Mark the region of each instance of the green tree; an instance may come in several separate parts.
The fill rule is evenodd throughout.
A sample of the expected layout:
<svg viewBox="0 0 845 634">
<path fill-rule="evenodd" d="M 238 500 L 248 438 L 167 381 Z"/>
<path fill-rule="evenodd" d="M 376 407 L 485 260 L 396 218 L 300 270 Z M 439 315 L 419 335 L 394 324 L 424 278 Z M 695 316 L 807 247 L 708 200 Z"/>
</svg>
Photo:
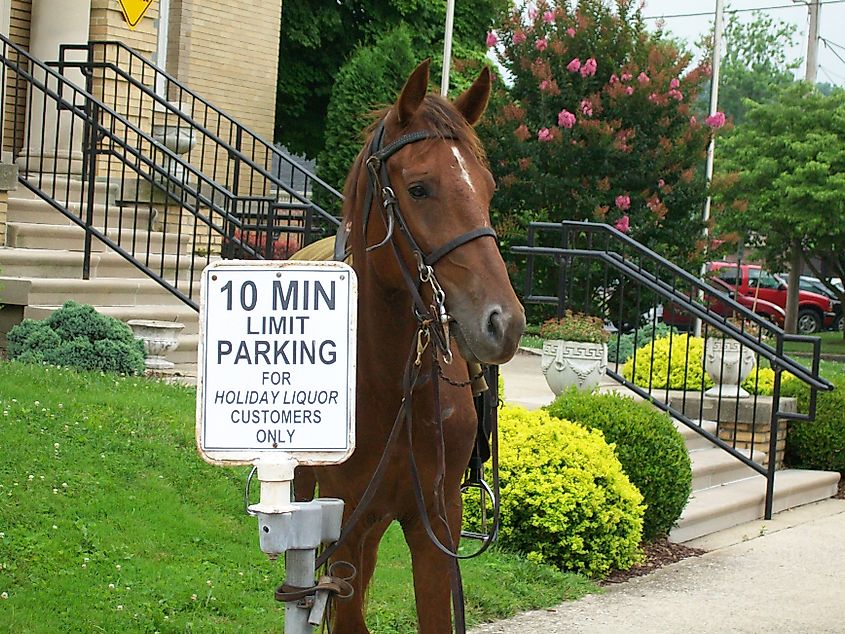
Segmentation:
<svg viewBox="0 0 845 634">
<path fill-rule="evenodd" d="M 514 81 L 510 87 L 499 85 L 485 124 L 480 129 L 499 188 L 493 202 L 494 220 L 503 239 L 520 240 L 528 220 L 599 220 L 625 227 L 632 237 L 684 264 L 702 247 L 701 209 L 706 195 L 702 167 L 712 127 L 693 116 L 691 106 L 707 73 L 704 66 L 691 67 L 690 56 L 679 50 L 674 42 L 646 30 L 640 11 L 625 0 L 617 0 L 614 6 L 599 0 L 580 0 L 573 9 L 563 3 L 513 11 L 497 33 L 500 40 L 499 59 Z M 722 119 L 710 121 L 715 126 L 721 125 Z"/>
<path fill-rule="evenodd" d="M 795 25 L 775 19 L 761 12 L 754 11 L 750 22 L 742 22 L 736 13 L 729 14 L 724 30 L 725 51 L 720 69 L 719 107 L 738 124 L 743 121 L 750 103 L 764 103 L 770 101 L 781 88 L 795 82 L 794 72 L 802 63 L 800 59 L 791 59 L 787 51 L 796 44 L 795 35 L 797 29 Z M 712 51 L 712 30 L 710 35 L 698 43 L 707 50 Z M 709 100 L 709 89 L 704 96 Z"/>
<path fill-rule="evenodd" d="M 822 267 L 832 276 L 845 277 L 845 91 L 837 88 L 828 96 L 802 82 L 784 88 L 773 102 L 750 105 L 745 123 L 738 127 L 720 143 L 719 158 L 722 171 L 728 173 L 718 179 L 718 227 L 725 232 L 734 232 L 756 248 L 770 266 L 779 268 L 787 260 L 793 244 L 799 243 L 806 265 L 821 279 Z"/>
<path fill-rule="evenodd" d="M 281 27 L 275 138 L 285 144 L 291 151 L 315 158 L 323 148 L 325 118 L 338 71 L 357 47 L 372 45 L 381 37 L 401 24 L 407 25 L 417 62 L 429 56 L 436 60 L 442 51 L 446 4 L 441 0 L 303 0 L 299 2 L 284 4 Z M 453 38 L 455 50 L 482 50 L 486 31 L 507 5 L 507 0 L 472 0 L 456 4 Z"/>
</svg>

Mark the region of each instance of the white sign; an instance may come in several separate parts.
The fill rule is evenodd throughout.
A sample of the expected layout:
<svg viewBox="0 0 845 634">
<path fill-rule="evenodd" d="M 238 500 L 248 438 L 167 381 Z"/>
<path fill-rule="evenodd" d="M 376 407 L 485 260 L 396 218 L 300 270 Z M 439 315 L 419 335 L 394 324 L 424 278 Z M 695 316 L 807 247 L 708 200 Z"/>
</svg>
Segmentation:
<svg viewBox="0 0 845 634">
<path fill-rule="evenodd" d="M 220 261 L 209 265 L 202 274 L 197 404 L 197 444 L 202 457 L 212 463 L 244 464 L 279 453 L 304 465 L 340 463 L 350 456 L 354 448 L 354 427 L 357 305 L 357 277 L 348 265 L 338 262 L 272 261 Z"/>
</svg>

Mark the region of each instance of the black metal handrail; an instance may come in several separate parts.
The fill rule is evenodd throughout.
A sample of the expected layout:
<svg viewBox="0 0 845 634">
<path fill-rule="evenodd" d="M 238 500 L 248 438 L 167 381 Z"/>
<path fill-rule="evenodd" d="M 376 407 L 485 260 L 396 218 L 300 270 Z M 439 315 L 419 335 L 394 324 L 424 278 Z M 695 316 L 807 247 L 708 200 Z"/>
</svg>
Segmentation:
<svg viewBox="0 0 845 634">
<path fill-rule="evenodd" d="M 336 189 L 294 161 L 277 147 L 267 142 L 257 134 L 217 107 L 130 47 L 120 41 L 94 41 L 86 43 L 60 46 L 60 66 L 65 68 L 82 67 L 89 71 L 109 71 L 151 100 L 159 111 L 178 118 L 177 128 L 182 125 L 202 134 L 201 141 L 188 152 L 188 161 L 199 154 L 205 159 L 212 153 L 222 152 L 238 163 L 226 176 L 235 180 L 230 189 L 237 191 L 239 178 L 243 180 L 243 168 L 260 177 L 258 185 L 267 194 L 274 188 L 285 193 L 290 200 L 312 205 L 315 212 L 328 221 L 338 224 L 331 213 L 307 197 L 309 185 L 312 193 L 330 201 L 338 209 L 344 197 Z M 291 172 L 290 182 L 286 183 L 272 169 L 272 158 L 286 164 Z M 70 51 L 86 51 L 86 59 L 81 61 L 67 60 L 65 54 Z M 303 183 L 303 192 L 299 191 L 293 186 L 294 180 Z M 205 140 L 216 146 L 213 150 L 206 147 Z M 212 130 L 210 121 L 217 123 L 216 130 Z M 250 156 L 246 151 L 247 146 L 253 148 Z M 263 155 L 264 163 L 259 162 L 258 154 Z M 219 180 L 220 174 L 215 173 L 212 178 Z M 107 101 L 103 92 L 99 99 Z M 254 183 L 250 193 L 255 196 Z M 115 54 L 109 55 L 110 48 Z"/>
<path fill-rule="evenodd" d="M 527 245 L 514 247 L 513 252 L 527 256 L 523 302 L 530 304 L 551 304 L 561 317 L 568 308 L 601 315 L 609 322 L 617 321 L 615 366 L 606 368 L 609 376 L 767 478 L 766 517 L 771 518 L 779 423 L 784 419 L 812 420 L 815 415 L 817 390 L 832 390 L 834 385 L 819 375 L 820 338 L 787 334 L 769 320 L 745 306 L 727 292 L 699 279 L 613 227 L 598 223 L 565 221 L 560 223 L 533 223 L 529 226 Z M 746 349 L 754 355 L 755 366 L 764 359 L 774 372 L 768 446 L 765 465 L 754 437 L 756 427 L 752 427 L 749 450 L 737 444 L 740 397 L 724 395 L 720 386 L 717 395 L 716 422 L 733 440 L 726 440 L 710 432 L 688 414 L 688 391 L 700 391 L 698 421 L 703 420 L 705 377 L 703 371 L 698 384 L 689 384 L 689 362 L 704 364 L 704 359 L 691 359 L 689 338 L 684 340 L 685 349 L 675 348 L 683 364 L 682 388 L 680 396 L 671 388 L 674 338 L 681 336 L 669 328 L 665 386 L 656 385 L 664 380 L 662 375 L 656 377 L 653 364 L 654 348 L 639 348 L 643 340 L 652 341 L 657 335 L 656 307 L 688 327 L 697 323 L 708 333 L 722 337 L 722 353 L 727 339 L 739 344 L 739 364 Z M 784 370 L 805 383 L 810 388 L 810 400 L 807 414 L 782 409 L 781 386 Z M 813 349 L 812 370 L 784 354 L 784 344 L 789 340 L 811 345 Z M 621 339 L 626 336 L 634 352 L 620 372 Z M 757 417 L 760 374 L 757 370 L 751 407 L 753 419 Z M 647 379 L 637 380 L 637 353 L 653 357 L 639 363 L 647 369 Z M 551 259 L 554 267 L 543 276 L 538 268 Z M 644 314 L 651 319 L 641 336 L 639 325 Z M 546 292 L 537 292 L 544 282 L 547 288 Z M 718 372 L 725 374 L 725 360 Z M 554 282 L 554 291 L 548 292 L 550 282 Z M 622 335 L 625 329 L 632 330 L 632 334 Z"/>
<path fill-rule="evenodd" d="M 273 245 L 280 234 L 305 236 L 311 227 L 310 205 L 279 202 L 273 197 L 239 196 L 209 177 L 121 114 L 91 95 L 92 74 L 84 73 L 84 89 L 0 35 L 2 50 L 2 80 L 9 93 L 2 102 L 2 109 L 13 113 L 10 130 L 0 130 L 1 147 L 19 158 L 20 182 L 85 231 L 82 278 L 88 279 L 93 237 L 104 243 L 187 305 L 198 310 L 196 282 L 202 267 L 219 254 L 214 251 L 227 244 L 231 255 L 260 259 L 271 254 Z M 129 185 L 131 181 L 147 183 L 152 199 L 143 204 Z M 118 190 L 122 208 L 114 208 L 112 195 L 97 197 L 98 186 L 101 191 Z M 56 149 L 64 143 L 70 148 L 63 164 Z M 55 126 L 55 135 L 46 137 L 48 113 Z M 94 221 L 95 211 L 99 203 L 103 217 Z M 263 231 L 265 250 L 255 237 Z M 183 253 L 183 243 L 190 244 L 188 253 Z M 154 231 L 153 223 L 162 225 L 161 231 Z M 74 150 L 80 154 L 80 159 L 72 159 Z M 81 185 L 78 189 L 70 186 L 75 180 Z M 291 213 L 297 208 L 303 216 Z M 73 162 L 82 163 L 79 171 Z"/>
</svg>

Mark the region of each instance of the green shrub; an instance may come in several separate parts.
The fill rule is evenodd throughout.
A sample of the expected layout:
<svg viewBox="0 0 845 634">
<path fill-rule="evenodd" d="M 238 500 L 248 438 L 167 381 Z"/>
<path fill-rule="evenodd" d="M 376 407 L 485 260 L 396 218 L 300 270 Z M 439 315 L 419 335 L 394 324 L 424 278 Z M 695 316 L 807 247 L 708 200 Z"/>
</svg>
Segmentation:
<svg viewBox="0 0 845 634">
<path fill-rule="evenodd" d="M 815 420 L 804 422 L 791 422 L 788 429 L 786 449 L 786 457 L 790 465 L 802 468 L 836 471 L 845 474 L 845 377 L 836 377 L 831 380 L 837 388 L 831 392 L 818 392 Z M 798 398 L 800 411 L 806 411 L 809 401 L 809 390 L 803 383 L 796 380 L 790 382 L 784 389 L 785 394 L 793 395 Z"/>
<path fill-rule="evenodd" d="M 72 367 L 83 370 L 95 370 L 133 374 L 143 373 L 145 354 L 142 342 L 134 338 L 131 329 L 121 321 L 99 313 L 91 306 L 68 301 L 44 320 L 26 319 L 8 332 L 8 358 L 30 363 L 46 363 L 54 365 Z"/>
<path fill-rule="evenodd" d="M 690 459 L 683 440 L 668 416 L 647 403 L 614 394 L 594 394 L 573 389 L 560 395 L 547 409 L 553 417 L 577 422 L 588 428 L 600 430 L 608 442 L 614 445 L 616 454 L 626 474 L 642 494 L 646 507 L 643 526 L 643 537 L 649 539 L 668 533 L 679 517 L 689 498 L 692 478 Z"/>
<path fill-rule="evenodd" d="M 608 361 L 623 363 L 633 355 L 636 340 L 636 346 L 641 347 L 656 339 L 668 336 L 673 330 L 663 322 L 654 324 L 648 324 L 641 327 L 634 332 L 623 334 L 617 337 L 616 335 L 612 336 L 608 344 Z"/>
<path fill-rule="evenodd" d="M 639 545 L 642 536 L 643 508 L 641 494 L 625 475 L 619 462 L 599 431 L 586 429 L 581 425 L 552 418 L 544 411 L 529 411 L 521 407 L 505 406 L 499 411 L 501 499 L 502 518 L 501 539 L 505 545 L 526 553 L 531 560 L 555 565 L 564 570 L 600 577 L 613 569 L 626 569 L 641 559 Z M 465 506 L 465 516 L 469 525 L 478 525 L 478 502 L 470 496 Z"/>
</svg>

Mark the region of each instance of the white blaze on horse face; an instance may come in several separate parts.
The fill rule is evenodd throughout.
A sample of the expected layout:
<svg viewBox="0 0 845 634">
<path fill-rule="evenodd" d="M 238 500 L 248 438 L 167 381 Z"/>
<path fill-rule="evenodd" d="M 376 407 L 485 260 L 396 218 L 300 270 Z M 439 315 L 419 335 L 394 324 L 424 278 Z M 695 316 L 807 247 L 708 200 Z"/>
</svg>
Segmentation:
<svg viewBox="0 0 845 634">
<path fill-rule="evenodd" d="M 466 164 L 460 150 L 457 146 L 453 145 L 451 148 L 452 152 L 456 159 L 460 170 L 461 170 L 461 176 L 472 192 L 476 191 L 475 187 L 468 172 Z"/>
</svg>

